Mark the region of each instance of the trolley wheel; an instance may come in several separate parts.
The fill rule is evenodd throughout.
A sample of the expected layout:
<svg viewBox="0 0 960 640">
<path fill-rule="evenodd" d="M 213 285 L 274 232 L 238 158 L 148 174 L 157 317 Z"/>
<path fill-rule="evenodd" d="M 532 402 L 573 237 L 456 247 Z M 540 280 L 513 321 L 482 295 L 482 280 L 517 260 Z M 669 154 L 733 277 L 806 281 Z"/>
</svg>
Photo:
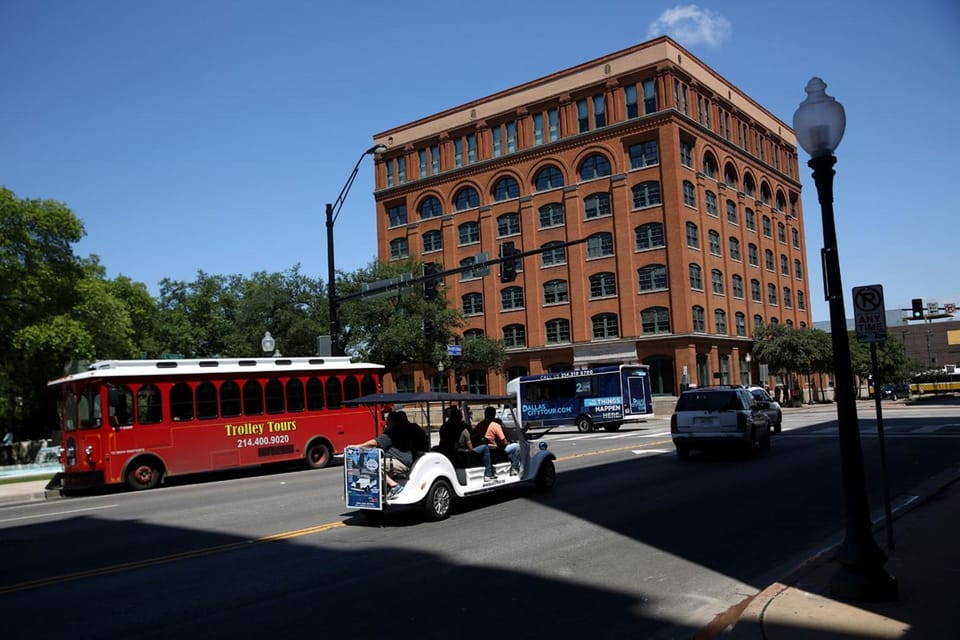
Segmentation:
<svg viewBox="0 0 960 640">
<path fill-rule="evenodd" d="M 157 461 L 144 460 L 136 463 L 129 468 L 126 475 L 126 482 L 129 487 L 134 490 L 143 490 L 152 489 L 159 485 L 162 476 L 162 472 Z"/>
<path fill-rule="evenodd" d="M 543 461 L 537 473 L 535 484 L 538 489 L 542 491 L 550 491 L 554 487 L 556 480 L 556 472 L 555 465 L 552 459 L 548 459 Z"/>
<path fill-rule="evenodd" d="M 321 441 L 315 441 L 309 445 L 305 453 L 305 459 L 307 466 L 311 469 L 318 469 L 327 467 L 330 463 L 332 459 L 332 452 L 329 446 L 325 443 Z"/>
<path fill-rule="evenodd" d="M 579 432 L 584 433 L 588 433 L 592 432 L 593 428 L 593 424 L 589 417 L 583 416 L 577 419 L 576 425 Z"/>
<path fill-rule="evenodd" d="M 433 521 L 440 521 L 449 517 L 453 499 L 453 493 L 452 488 L 448 481 L 442 478 L 438 478 L 433 484 L 429 490 L 423 504 L 428 518 Z"/>
</svg>

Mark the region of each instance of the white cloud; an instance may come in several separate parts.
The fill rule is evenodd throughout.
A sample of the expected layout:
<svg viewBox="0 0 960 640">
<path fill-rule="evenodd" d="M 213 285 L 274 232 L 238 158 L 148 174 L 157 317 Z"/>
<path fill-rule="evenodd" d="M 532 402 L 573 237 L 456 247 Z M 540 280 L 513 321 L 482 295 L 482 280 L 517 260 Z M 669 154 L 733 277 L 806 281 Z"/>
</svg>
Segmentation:
<svg viewBox="0 0 960 640">
<path fill-rule="evenodd" d="M 732 25 L 726 18 L 719 14 L 694 5 L 684 5 L 665 10 L 648 28 L 647 38 L 653 38 L 663 35 L 668 35 L 681 44 L 687 46 L 702 44 L 713 47 L 719 47 L 732 36 Z"/>
</svg>

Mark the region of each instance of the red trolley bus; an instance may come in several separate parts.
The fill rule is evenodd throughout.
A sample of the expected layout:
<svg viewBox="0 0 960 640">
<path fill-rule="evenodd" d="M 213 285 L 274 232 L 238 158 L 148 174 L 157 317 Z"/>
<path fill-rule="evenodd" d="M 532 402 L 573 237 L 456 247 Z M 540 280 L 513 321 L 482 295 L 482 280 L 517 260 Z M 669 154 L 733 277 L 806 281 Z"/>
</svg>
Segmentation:
<svg viewBox="0 0 960 640">
<path fill-rule="evenodd" d="M 61 440 L 59 485 L 66 490 L 126 482 L 133 489 L 155 488 L 164 477 L 302 459 L 309 468 L 323 468 L 349 444 L 364 441 L 376 433 L 378 419 L 365 408 L 343 405 L 344 401 L 379 392 L 382 365 L 351 362 L 348 357 L 101 361 L 90 365 L 89 369 L 48 383 L 57 390 Z"/>
</svg>

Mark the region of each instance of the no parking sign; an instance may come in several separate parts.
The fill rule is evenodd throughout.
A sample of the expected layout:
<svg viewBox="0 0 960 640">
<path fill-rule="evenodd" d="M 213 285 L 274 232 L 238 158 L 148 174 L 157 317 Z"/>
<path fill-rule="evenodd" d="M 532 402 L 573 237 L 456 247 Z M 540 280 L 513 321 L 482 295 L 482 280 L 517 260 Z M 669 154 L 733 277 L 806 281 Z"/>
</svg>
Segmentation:
<svg viewBox="0 0 960 640">
<path fill-rule="evenodd" d="M 870 343 L 885 342 L 887 335 L 887 330 L 882 285 L 869 285 L 853 288 L 854 317 L 857 341 L 861 343 Z"/>
</svg>

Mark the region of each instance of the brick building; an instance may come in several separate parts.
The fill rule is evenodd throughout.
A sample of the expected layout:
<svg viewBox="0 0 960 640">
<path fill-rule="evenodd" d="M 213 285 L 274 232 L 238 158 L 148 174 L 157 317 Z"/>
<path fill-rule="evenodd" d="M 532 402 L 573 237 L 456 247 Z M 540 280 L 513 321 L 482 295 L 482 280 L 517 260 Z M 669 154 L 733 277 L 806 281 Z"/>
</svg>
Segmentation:
<svg viewBox="0 0 960 640">
<path fill-rule="evenodd" d="M 376 160 L 378 258 L 383 261 L 410 258 L 439 263 L 448 270 L 468 263 L 483 251 L 496 258 L 504 242 L 523 252 L 543 251 L 521 259 L 516 280 L 502 283 L 495 266 L 488 277 L 446 277 L 444 293 L 466 316 L 464 340 L 479 334 L 504 340 L 509 356 L 506 377 L 485 371 L 464 371 L 470 391 L 502 392 L 506 380 L 517 375 L 603 364 L 638 362 L 650 364 L 655 394 L 674 395 L 685 382 L 701 385 L 744 382 L 753 333 L 759 323 L 811 324 L 796 139 L 789 127 L 669 38 L 662 37 L 377 134 L 373 141 L 388 147 Z M 393 383 L 405 388 L 440 384 L 434 369 L 400 373 Z"/>
</svg>

